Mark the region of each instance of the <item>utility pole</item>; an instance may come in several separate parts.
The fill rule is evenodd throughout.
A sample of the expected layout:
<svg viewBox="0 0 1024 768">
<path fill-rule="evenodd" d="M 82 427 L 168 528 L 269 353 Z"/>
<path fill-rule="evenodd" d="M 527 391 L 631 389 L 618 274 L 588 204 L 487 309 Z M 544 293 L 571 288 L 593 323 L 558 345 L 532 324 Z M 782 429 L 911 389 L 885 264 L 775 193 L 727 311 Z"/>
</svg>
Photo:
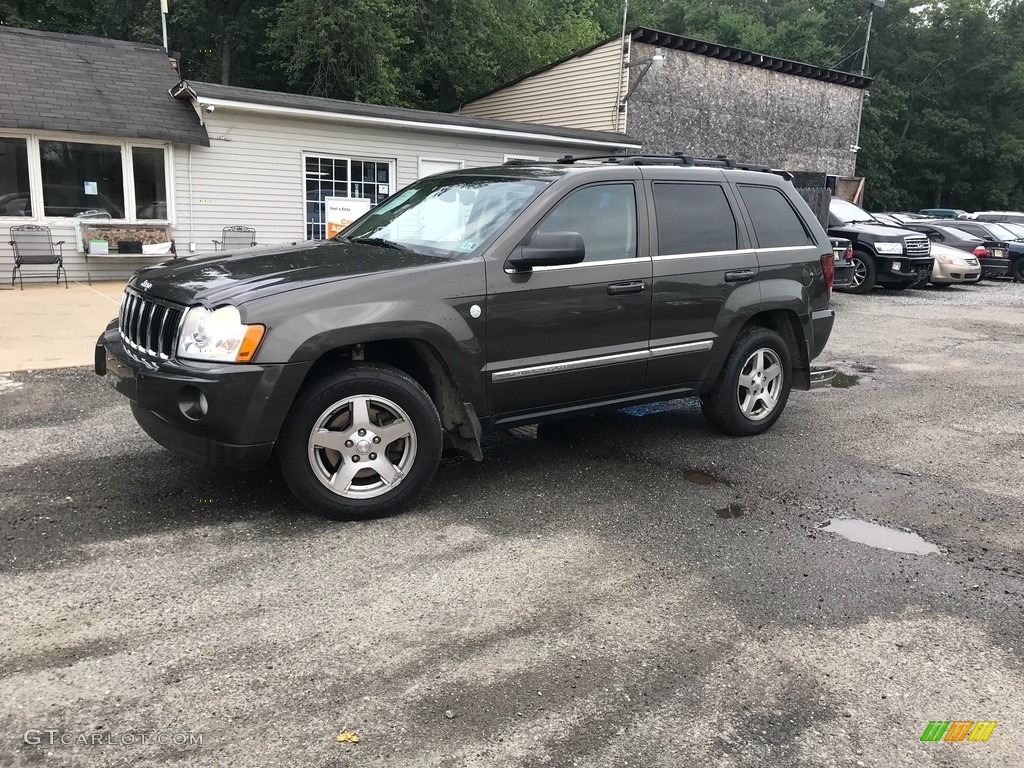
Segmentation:
<svg viewBox="0 0 1024 768">
<path fill-rule="evenodd" d="M 869 10 L 865 42 L 862 54 L 862 58 L 859 73 L 862 77 L 866 77 L 868 61 L 869 47 L 873 22 L 873 16 L 876 7 L 880 9 L 884 8 L 886 0 L 868 0 L 869 6 Z M 861 131 L 861 125 L 863 117 L 864 106 L 866 99 L 866 90 L 862 87 L 860 96 L 856 138 L 854 143 L 851 147 L 851 151 L 856 155 L 860 149 L 859 143 Z"/>
<path fill-rule="evenodd" d="M 163 46 L 165 50 L 165 53 L 169 53 L 168 30 L 167 24 L 168 10 L 168 0 L 161 0 L 161 16 L 162 28 Z"/>
</svg>

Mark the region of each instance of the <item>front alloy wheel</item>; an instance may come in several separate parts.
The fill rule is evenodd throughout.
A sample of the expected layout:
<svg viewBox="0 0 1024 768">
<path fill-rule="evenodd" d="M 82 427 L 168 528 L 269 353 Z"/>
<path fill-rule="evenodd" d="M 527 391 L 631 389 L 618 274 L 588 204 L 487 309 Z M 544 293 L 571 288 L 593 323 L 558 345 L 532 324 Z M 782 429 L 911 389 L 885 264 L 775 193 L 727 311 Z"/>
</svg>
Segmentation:
<svg viewBox="0 0 1024 768">
<path fill-rule="evenodd" d="M 357 519 L 383 515 L 407 505 L 429 485 L 440 460 L 443 436 L 436 408 L 422 386 L 403 372 L 387 366 L 365 363 L 331 374 L 309 386 L 298 397 L 284 425 L 278 447 L 285 481 L 301 502 L 332 519 Z"/>
<path fill-rule="evenodd" d="M 357 395 L 335 402 L 321 414 L 310 433 L 307 447 L 308 459 L 315 476 L 328 490 L 350 499 L 372 499 L 388 492 L 400 484 L 415 461 L 417 449 L 415 429 L 408 414 L 394 402 L 385 398 Z"/>
<path fill-rule="evenodd" d="M 850 285 L 839 290 L 846 293 L 861 294 L 868 293 L 874 288 L 876 280 L 876 269 L 873 261 L 870 256 L 859 250 L 855 250 L 852 263 L 854 268 Z"/>
</svg>

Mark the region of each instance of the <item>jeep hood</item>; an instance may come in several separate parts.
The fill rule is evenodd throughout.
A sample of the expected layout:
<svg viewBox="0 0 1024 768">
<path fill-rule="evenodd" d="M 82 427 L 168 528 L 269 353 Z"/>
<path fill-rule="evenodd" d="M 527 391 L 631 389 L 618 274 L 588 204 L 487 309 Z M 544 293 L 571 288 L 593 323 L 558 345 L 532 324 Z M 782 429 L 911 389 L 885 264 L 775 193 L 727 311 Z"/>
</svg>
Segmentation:
<svg viewBox="0 0 1024 768">
<path fill-rule="evenodd" d="M 829 232 L 852 232 L 869 235 L 878 239 L 901 239 L 907 236 L 926 237 L 920 233 L 896 227 L 879 224 L 857 222 L 833 225 L 829 226 Z"/>
<path fill-rule="evenodd" d="M 323 241 L 250 248 L 228 253 L 197 255 L 165 262 L 137 272 L 128 285 L 145 294 L 183 304 L 200 303 L 211 307 L 228 302 L 237 303 L 320 283 L 349 279 L 364 275 L 403 270 L 450 262 L 448 259 L 372 245 Z"/>
</svg>

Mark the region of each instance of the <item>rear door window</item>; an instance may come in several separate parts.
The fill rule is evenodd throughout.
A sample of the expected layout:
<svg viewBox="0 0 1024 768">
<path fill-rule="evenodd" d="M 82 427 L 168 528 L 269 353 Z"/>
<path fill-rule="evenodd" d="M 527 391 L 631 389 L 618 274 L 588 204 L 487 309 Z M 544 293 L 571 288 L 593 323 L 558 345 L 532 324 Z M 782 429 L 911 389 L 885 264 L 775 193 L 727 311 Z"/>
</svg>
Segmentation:
<svg viewBox="0 0 1024 768">
<path fill-rule="evenodd" d="M 653 184 L 655 211 L 657 219 L 658 255 L 675 255 L 738 250 L 738 244 L 736 220 L 724 189 L 718 184 L 659 182 Z"/>
<path fill-rule="evenodd" d="M 814 244 L 814 241 L 802 220 L 782 191 L 774 187 L 766 187 L 746 185 L 738 185 L 740 196 L 752 221 L 759 248 L 799 247 Z"/>
</svg>

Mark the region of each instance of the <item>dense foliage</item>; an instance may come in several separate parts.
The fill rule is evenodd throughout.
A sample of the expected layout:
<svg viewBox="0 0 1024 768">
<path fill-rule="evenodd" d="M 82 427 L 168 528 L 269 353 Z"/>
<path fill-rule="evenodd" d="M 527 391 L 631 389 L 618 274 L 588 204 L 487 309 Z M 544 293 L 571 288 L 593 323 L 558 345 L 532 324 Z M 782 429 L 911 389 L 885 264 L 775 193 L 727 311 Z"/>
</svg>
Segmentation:
<svg viewBox="0 0 1024 768">
<path fill-rule="evenodd" d="M 617 32 L 622 24 L 620 0 L 170 0 L 172 48 L 181 52 L 186 77 L 275 90 L 292 90 L 338 98 L 447 110 L 506 81 Z M 1016 48 L 1024 33 L 1024 0 L 891 0 L 875 16 L 868 71 L 876 79 L 865 110 L 858 172 L 866 176 L 870 206 L 882 209 L 910 209 L 938 205 L 967 208 L 1024 208 L 1024 62 Z M 851 71 L 860 70 L 869 5 L 865 0 L 630 0 L 629 25 L 642 24 L 788 58 Z M 159 0 L 0 0 L 0 23 L 152 42 L 160 41 Z"/>
</svg>

